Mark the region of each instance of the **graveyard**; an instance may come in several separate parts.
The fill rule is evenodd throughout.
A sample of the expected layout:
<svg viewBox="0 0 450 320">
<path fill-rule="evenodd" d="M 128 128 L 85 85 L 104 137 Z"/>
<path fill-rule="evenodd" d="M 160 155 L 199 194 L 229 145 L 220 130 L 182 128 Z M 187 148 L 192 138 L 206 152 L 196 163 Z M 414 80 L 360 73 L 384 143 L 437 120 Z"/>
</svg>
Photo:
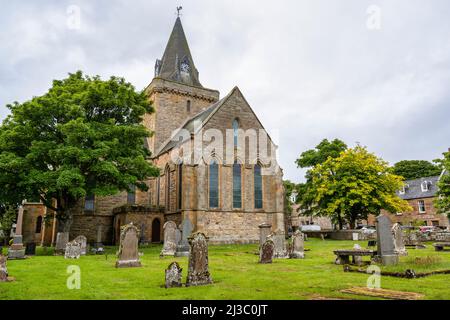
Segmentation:
<svg viewBox="0 0 450 320">
<path fill-rule="evenodd" d="M 332 252 L 339 249 L 352 250 L 356 244 L 366 250 L 368 241 L 350 241 L 324 240 L 311 238 L 304 242 L 304 259 L 273 259 L 272 263 L 259 263 L 258 245 L 208 245 L 209 271 L 212 284 L 185 287 L 189 257 L 160 256 L 163 246 L 157 245 L 139 246 L 139 254 L 140 267 L 116 268 L 118 247 L 106 247 L 103 255 L 94 255 L 89 252 L 78 259 L 65 259 L 63 254 L 55 257 L 53 248 L 36 248 L 36 255 L 20 260 L 8 260 L 8 272 L 15 280 L 10 282 L 0 282 L 0 299 L 48 299 L 53 300 L 78 299 L 82 300 L 99 299 L 126 299 L 139 300 L 216 299 L 220 300 L 251 299 L 262 300 L 266 299 L 307 300 L 340 299 L 382 299 L 368 296 L 345 293 L 342 290 L 366 286 L 369 274 L 354 272 L 344 272 L 344 266 L 335 264 L 336 255 Z M 400 255 L 398 264 L 385 266 L 377 262 L 382 272 L 402 273 L 409 269 L 419 273 L 450 269 L 450 251 L 436 251 L 432 242 L 425 242 L 426 249 L 408 249 L 408 256 Z M 381 289 L 418 293 L 421 299 L 450 299 L 450 291 L 448 287 L 448 274 L 437 274 L 421 278 L 411 279 L 381 275 Z M 182 287 L 165 288 L 165 271 L 173 261 L 177 261 L 182 269 Z M 72 265 L 80 266 L 81 274 L 79 290 L 69 290 L 66 284 L 68 277 L 67 268 Z M 3 254 L 7 253 L 7 248 L 3 248 Z"/>
</svg>

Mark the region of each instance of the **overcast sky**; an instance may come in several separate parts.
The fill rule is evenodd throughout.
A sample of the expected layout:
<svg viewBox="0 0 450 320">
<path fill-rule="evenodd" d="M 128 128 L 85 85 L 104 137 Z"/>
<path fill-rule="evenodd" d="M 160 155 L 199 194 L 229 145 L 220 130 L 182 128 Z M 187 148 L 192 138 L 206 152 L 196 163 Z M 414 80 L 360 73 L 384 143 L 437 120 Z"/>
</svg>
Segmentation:
<svg viewBox="0 0 450 320">
<path fill-rule="evenodd" d="M 392 164 L 403 159 L 436 159 L 450 146 L 450 2 L 446 0 L 389 0 L 385 1 L 345 0 L 240 1 L 225 0 L 185 1 L 150 0 L 20 1 L 0 0 L 0 120 L 8 114 L 5 104 L 15 101 L 22 102 L 47 91 L 53 79 L 60 79 L 79 69 L 90 75 L 97 74 L 105 78 L 113 75 L 122 76 L 141 90 L 153 79 L 155 59 L 161 58 L 176 17 L 176 5 L 183 5 L 182 22 L 202 84 L 206 87 L 216 89 L 224 96 L 237 84 L 270 134 L 278 138 L 280 162 L 286 179 L 301 181 L 304 173 L 293 164 L 300 153 L 315 146 L 324 138 L 339 138 L 353 146 L 357 141 Z M 79 26 L 76 19 L 78 8 L 80 13 Z"/>
</svg>

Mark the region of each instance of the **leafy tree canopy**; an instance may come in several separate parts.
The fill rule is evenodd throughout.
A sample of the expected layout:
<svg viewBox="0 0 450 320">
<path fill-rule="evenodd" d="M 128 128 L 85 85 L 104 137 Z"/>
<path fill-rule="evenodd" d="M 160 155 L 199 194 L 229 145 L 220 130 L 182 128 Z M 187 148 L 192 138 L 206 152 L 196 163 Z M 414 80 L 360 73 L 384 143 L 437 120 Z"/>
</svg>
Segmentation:
<svg viewBox="0 0 450 320">
<path fill-rule="evenodd" d="M 442 170 L 442 166 L 434 164 L 428 161 L 422 160 L 404 160 L 397 163 L 393 166 L 393 173 L 400 176 L 404 177 L 406 180 L 410 180 L 425 177 L 436 176 L 441 174 Z"/>
<path fill-rule="evenodd" d="M 323 163 L 330 157 L 335 158 L 339 157 L 341 152 L 345 151 L 347 149 L 347 145 L 343 141 L 336 139 L 330 142 L 328 139 L 324 139 L 314 149 L 303 152 L 300 156 L 296 161 L 297 166 L 300 168 L 310 168 Z"/>
<path fill-rule="evenodd" d="M 335 159 L 330 157 L 322 164 L 316 165 L 311 171 L 311 184 L 309 192 L 314 198 L 315 209 L 328 216 L 342 228 L 344 222 L 348 222 L 353 229 L 357 220 L 366 219 L 369 214 L 379 215 L 381 208 L 393 213 L 412 210 L 407 202 L 399 198 L 395 193 L 403 186 L 403 178 L 392 173 L 387 163 L 373 154 L 368 152 L 366 148 L 359 146 L 348 149 Z"/>
<path fill-rule="evenodd" d="M 445 171 L 440 180 L 438 185 L 439 189 L 438 194 L 438 198 L 436 201 L 436 206 L 440 212 L 444 214 L 446 213 L 450 220 L 450 152 L 446 152 L 444 157 L 443 164 Z"/>
<path fill-rule="evenodd" d="M 0 201 L 7 203 L 20 203 L 21 200 L 39 195 L 44 204 L 57 212 L 62 231 L 69 231 L 74 207 L 80 199 L 90 194 L 103 195 L 112 195 L 124 190 L 130 190 L 133 185 L 142 190 L 147 190 L 145 179 L 158 174 L 158 170 L 147 160 L 150 155 L 144 146 L 144 141 L 150 134 L 142 124 L 144 114 L 154 111 L 145 92 L 136 92 L 134 87 L 122 78 L 112 77 L 104 82 L 98 76 L 90 77 L 79 71 L 65 79 L 53 81 L 53 85 L 47 93 L 20 104 L 16 102 L 7 106 L 11 112 L 0 127 Z M 53 200 L 57 201 L 56 208 Z"/>
</svg>

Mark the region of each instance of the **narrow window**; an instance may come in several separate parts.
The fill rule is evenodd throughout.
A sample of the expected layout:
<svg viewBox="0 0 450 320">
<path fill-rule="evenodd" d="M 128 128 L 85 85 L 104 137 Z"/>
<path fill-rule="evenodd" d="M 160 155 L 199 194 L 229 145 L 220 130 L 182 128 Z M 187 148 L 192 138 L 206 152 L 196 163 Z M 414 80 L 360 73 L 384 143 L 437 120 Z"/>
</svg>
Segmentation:
<svg viewBox="0 0 450 320">
<path fill-rule="evenodd" d="M 191 109 L 191 101 L 189 100 L 187 100 L 186 109 L 187 113 L 190 113 Z"/>
<path fill-rule="evenodd" d="M 182 207 L 182 164 L 178 165 L 178 209 L 181 209 Z"/>
<path fill-rule="evenodd" d="M 158 177 L 157 180 L 157 189 L 156 194 L 157 198 L 156 200 L 156 204 L 159 208 L 160 204 L 160 177 Z"/>
<path fill-rule="evenodd" d="M 255 209 L 261 209 L 263 208 L 263 204 L 262 183 L 261 168 L 259 165 L 255 165 L 254 170 L 254 203 Z"/>
<path fill-rule="evenodd" d="M 136 201 L 136 199 L 135 186 L 130 186 L 130 191 L 128 192 L 127 199 L 127 203 L 130 205 L 134 205 Z"/>
<path fill-rule="evenodd" d="M 42 216 L 38 216 L 36 223 L 36 228 L 35 233 L 41 233 L 42 223 L 43 219 Z"/>
<path fill-rule="evenodd" d="M 420 200 L 418 201 L 419 213 L 425 213 L 426 211 L 425 204 L 424 200 Z"/>
<path fill-rule="evenodd" d="M 236 118 L 233 122 L 233 129 L 234 143 L 234 147 L 237 147 L 238 143 L 238 136 L 239 124 L 237 119 Z"/>
<path fill-rule="evenodd" d="M 218 166 L 217 162 L 214 160 L 210 163 L 209 170 L 209 206 L 212 208 L 218 208 L 219 204 L 218 185 L 219 181 L 218 180 Z"/>
<path fill-rule="evenodd" d="M 428 181 L 423 181 L 425 182 L 422 182 L 421 186 L 422 192 L 426 192 L 429 191 L 429 185 Z"/>
<path fill-rule="evenodd" d="M 94 211 L 95 195 L 91 194 L 93 195 L 87 195 L 85 198 L 85 206 L 84 210 L 87 211 Z"/>
<path fill-rule="evenodd" d="M 239 163 L 235 162 L 233 166 L 233 208 L 240 208 L 242 207 L 242 203 L 241 182 L 241 166 Z"/>
</svg>

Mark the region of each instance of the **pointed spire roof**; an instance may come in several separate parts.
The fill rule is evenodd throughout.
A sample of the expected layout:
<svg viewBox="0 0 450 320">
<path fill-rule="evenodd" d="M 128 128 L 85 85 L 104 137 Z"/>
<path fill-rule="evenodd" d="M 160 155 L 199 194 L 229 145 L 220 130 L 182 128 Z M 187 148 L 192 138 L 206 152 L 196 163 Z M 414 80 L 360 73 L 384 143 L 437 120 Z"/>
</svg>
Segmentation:
<svg viewBox="0 0 450 320">
<path fill-rule="evenodd" d="M 186 37 L 181 22 L 181 20 L 178 16 L 168 42 L 163 56 L 161 60 L 157 59 L 155 66 L 155 77 L 171 80 L 195 86 L 202 87 L 199 81 L 199 75 L 192 58 Z"/>
</svg>

